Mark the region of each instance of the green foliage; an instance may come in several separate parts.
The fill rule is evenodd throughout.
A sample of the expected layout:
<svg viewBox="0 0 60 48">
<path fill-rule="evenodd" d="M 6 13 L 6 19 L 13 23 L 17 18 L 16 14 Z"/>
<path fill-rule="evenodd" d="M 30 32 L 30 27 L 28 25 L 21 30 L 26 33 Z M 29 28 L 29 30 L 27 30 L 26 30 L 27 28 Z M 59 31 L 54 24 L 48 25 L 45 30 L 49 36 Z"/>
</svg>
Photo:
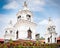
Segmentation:
<svg viewBox="0 0 60 48">
<path fill-rule="evenodd" d="M 5 44 L 4 47 L 4 48 L 8 48 Z"/>
<path fill-rule="evenodd" d="M 13 43 L 12 39 L 11 38 L 9 42 L 11 43 L 9 44 Z"/>
<path fill-rule="evenodd" d="M 23 46 L 22 45 L 18 45 L 18 48 L 22 48 Z"/>
<path fill-rule="evenodd" d="M 18 45 L 18 48 L 20 48 L 20 45 Z"/>
<path fill-rule="evenodd" d="M 13 48 L 57 48 L 60 44 L 42 44 L 39 46 L 35 46 L 30 42 L 28 42 L 28 44 L 32 44 L 32 46 L 25 46 L 19 45 L 21 44 L 14 46 L 15 45 L 10 45 L 13 46 Z M 7 48 L 7 44 L 5 43 L 6 44 L 1 44 L 0 42 L 0 48 Z M 38 44 L 40 42 L 35 43 Z M 2 47 L 2 45 L 3 45 L 3 46 Z"/>
<path fill-rule="evenodd" d="M 0 48 L 1 48 L 1 44 L 2 45 L 0 42 Z"/>
<path fill-rule="evenodd" d="M 22 48 L 22 45 L 18 45 L 18 48 Z"/>
<path fill-rule="evenodd" d="M 15 48 L 15 46 L 13 47 Z"/>
</svg>

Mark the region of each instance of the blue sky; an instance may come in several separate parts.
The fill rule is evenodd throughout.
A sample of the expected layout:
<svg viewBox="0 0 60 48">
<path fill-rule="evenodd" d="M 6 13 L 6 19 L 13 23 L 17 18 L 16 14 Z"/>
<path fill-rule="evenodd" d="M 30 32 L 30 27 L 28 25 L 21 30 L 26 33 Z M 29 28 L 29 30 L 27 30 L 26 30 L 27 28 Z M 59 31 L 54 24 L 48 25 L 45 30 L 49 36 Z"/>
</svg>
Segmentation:
<svg viewBox="0 0 60 48">
<path fill-rule="evenodd" d="M 60 27 L 60 0 L 0 0 L 0 38 L 3 38 L 4 33 L 4 29 L 8 24 L 11 19 L 13 21 L 13 25 L 14 24 L 16 20 L 16 16 L 17 12 L 23 8 L 23 5 L 24 1 L 27 1 L 28 7 L 32 12 L 34 17 L 34 22 L 37 23 L 38 27 L 37 28 L 37 32 L 41 34 L 40 35 L 44 37 L 44 33 L 46 32 L 47 21 L 50 16 L 54 22 L 56 26 L 56 31 L 58 34 L 59 36 L 60 34 L 60 29 L 59 31 Z"/>
</svg>

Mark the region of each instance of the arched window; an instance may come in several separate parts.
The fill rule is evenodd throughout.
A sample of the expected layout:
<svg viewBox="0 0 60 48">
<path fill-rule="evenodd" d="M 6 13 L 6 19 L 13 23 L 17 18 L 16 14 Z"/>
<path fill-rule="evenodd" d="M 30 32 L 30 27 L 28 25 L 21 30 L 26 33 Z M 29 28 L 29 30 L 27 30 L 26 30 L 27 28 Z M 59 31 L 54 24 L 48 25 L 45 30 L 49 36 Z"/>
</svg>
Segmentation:
<svg viewBox="0 0 60 48">
<path fill-rule="evenodd" d="M 17 29 L 16 35 L 16 39 L 18 39 L 18 31 Z"/>
<path fill-rule="evenodd" d="M 18 16 L 18 19 L 22 17 L 20 16 Z"/>
<path fill-rule="evenodd" d="M 4 32 L 7 33 L 7 31 Z"/>
<path fill-rule="evenodd" d="M 49 28 L 46 30 L 50 31 L 52 29 Z"/>
<path fill-rule="evenodd" d="M 48 42 L 50 42 L 50 38 L 48 38 Z"/>
<path fill-rule="evenodd" d="M 31 20 L 31 16 L 27 14 L 26 17 L 27 15 L 27 20 Z"/>
<path fill-rule="evenodd" d="M 56 39 L 55 37 L 55 41 L 56 43 Z"/>
<path fill-rule="evenodd" d="M 55 28 L 52 29 L 55 30 Z"/>
<path fill-rule="evenodd" d="M 36 36 L 35 34 L 36 40 L 40 40 L 39 39 L 40 34 L 36 34 Z"/>
<path fill-rule="evenodd" d="M 10 32 L 12 35 L 12 30 Z"/>
<path fill-rule="evenodd" d="M 32 31 L 30 29 L 26 32 L 28 32 L 28 34 L 27 38 L 32 39 Z"/>
</svg>

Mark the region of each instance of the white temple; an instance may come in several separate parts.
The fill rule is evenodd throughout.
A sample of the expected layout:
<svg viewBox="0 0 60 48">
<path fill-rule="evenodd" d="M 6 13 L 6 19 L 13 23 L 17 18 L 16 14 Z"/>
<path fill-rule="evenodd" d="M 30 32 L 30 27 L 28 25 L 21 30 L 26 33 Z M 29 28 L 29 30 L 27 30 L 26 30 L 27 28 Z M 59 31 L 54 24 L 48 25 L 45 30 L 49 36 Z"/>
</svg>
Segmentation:
<svg viewBox="0 0 60 48">
<path fill-rule="evenodd" d="M 51 18 L 49 18 L 47 28 L 45 35 L 45 43 L 57 43 L 56 36 L 57 36 L 56 29 L 55 31 L 56 25 L 55 27 L 54 23 Z"/>
<path fill-rule="evenodd" d="M 16 24 L 12 25 L 12 21 L 10 21 L 10 23 L 6 29 L 5 27 L 5 33 L 4 37 L 5 41 L 7 41 L 11 39 L 14 40 L 20 39 L 29 40 L 35 40 L 36 30 L 36 26 L 37 26 L 33 21 L 33 17 L 32 13 L 28 8 L 26 2 L 24 2 L 24 5 L 22 10 L 18 11 L 17 15 L 16 13 L 17 19 L 17 20 Z"/>
<path fill-rule="evenodd" d="M 18 13 L 16 15 L 17 16 L 17 22 L 14 25 L 12 25 L 12 21 L 10 21 L 9 25 L 5 28 L 5 35 L 4 35 L 5 42 L 8 42 L 11 38 L 12 40 L 19 40 L 19 39 L 23 39 L 23 40 L 36 40 L 37 39 L 38 40 L 39 37 L 39 34 L 37 34 L 36 30 L 37 24 L 33 22 L 33 16 L 32 13 L 27 6 L 26 2 L 24 2 L 24 6 L 23 6 L 23 9 L 18 11 Z M 57 34 L 55 30 L 56 26 L 53 24 L 53 21 L 51 20 L 51 18 L 49 18 L 49 20 L 48 20 L 48 26 L 47 26 L 47 30 L 45 34 L 45 43 L 56 43 L 56 36 Z M 37 34 L 37 35 L 36 34 Z M 38 36 L 37 36 L 38 35 Z"/>
</svg>

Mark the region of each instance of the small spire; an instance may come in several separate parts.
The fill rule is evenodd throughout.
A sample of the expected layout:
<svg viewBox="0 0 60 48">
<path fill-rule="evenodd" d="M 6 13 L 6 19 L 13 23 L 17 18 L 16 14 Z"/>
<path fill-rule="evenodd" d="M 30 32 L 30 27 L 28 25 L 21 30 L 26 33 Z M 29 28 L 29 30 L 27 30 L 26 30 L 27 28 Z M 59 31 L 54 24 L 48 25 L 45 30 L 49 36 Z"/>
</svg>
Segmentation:
<svg viewBox="0 0 60 48">
<path fill-rule="evenodd" d="M 12 25 L 12 20 L 10 20 L 9 24 Z"/>
<path fill-rule="evenodd" d="M 26 0 L 24 3 L 24 7 L 27 7 Z"/>
<path fill-rule="evenodd" d="M 51 17 L 49 17 L 49 21 L 51 21 Z"/>
<path fill-rule="evenodd" d="M 33 33 L 32 32 L 30 28 L 29 26 L 28 32 L 29 32 Z"/>
</svg>

